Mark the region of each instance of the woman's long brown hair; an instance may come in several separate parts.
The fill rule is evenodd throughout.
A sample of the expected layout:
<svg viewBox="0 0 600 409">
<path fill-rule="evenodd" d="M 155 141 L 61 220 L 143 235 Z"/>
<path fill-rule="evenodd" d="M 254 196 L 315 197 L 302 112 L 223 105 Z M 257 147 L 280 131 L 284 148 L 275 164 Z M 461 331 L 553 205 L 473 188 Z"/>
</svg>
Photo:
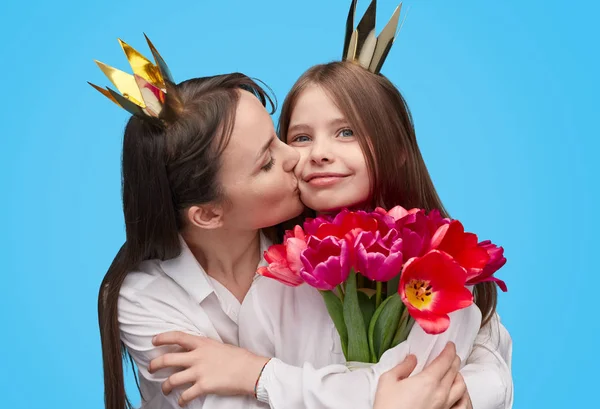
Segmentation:
<svg viewBox="0 0 600 409">
<path fill-rule="evenodd" d="M 222 198 L 217 176 L 220 165 L 220 155 L 227 144 L 233 127 L 240 92 L 248 91 L 256 95 L 265 106 L 272 101 L 259 85 L 243 74 L 236 73 L 204 78 L 192 79 L 177 85 L 168 85 L 167 99 L 160 120 L 132 117 L 127 124 L 124 135 L 122 159 L 122 195 L 126 234 L 126 241 L 114 259 L 100 286 L 98 301 L 98 313 L 103 359 L 105 408 L 110 409 L 131 409 L 132 405 L 125 392 L 123 361 L 129 356 L 120 338 L 118 315 L 118 304 L 120 289 L 128 273 L 137 268 L 142 261 L 153 259 L 166 260 L 180 255 L 179 231 L 182 225 L 181 211 L 192 205 L 212 202 Z"/>
<path fill-rule="evenodd" d="M 353 128 L 363 151 L 372 179 L 372 198 L 371 207 L 381 206 L 388 209 L 394 206 L 401 205 L 406 208 L 438 209 L 444 217 L 449 217 L 436 191 L 418 146 L 412 118 L 407 103 L 397 88 L 384 76 L 374 74 L 352 62 L 334 62 L 314 66 L 304 73 L 294 85 L 283 103 L 278 128 L 281 139 L 287 143 L 287 131 L 295 104 L 302 91 L 313 84 L 321 87 L 335 103 Z M 475 301 L 483 315 L 482 326 L 490 320 L 495 312 L 497 300 L 497 290 L 495 284 L 487 282 L 475 285 Z"/>
</svg>

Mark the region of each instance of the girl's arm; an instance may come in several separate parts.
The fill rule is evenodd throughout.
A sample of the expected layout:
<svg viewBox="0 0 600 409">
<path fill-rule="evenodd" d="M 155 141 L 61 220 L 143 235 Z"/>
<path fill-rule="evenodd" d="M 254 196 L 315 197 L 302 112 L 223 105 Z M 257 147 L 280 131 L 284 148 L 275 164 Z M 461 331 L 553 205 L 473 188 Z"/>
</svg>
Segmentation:
<svg viewBox="0 0 600 409">
<path fill-rule="evenodd" d="M 501 323 L 496 313 L 490 321 L 478 333 L 473 350 L 469 356 L 461 373 L 464 378 L 474 409 L 511 409 L 513 402 L 513 384 L 511 372 L 512 350 L 512 340 L 507 330 Z"/>
</svg>

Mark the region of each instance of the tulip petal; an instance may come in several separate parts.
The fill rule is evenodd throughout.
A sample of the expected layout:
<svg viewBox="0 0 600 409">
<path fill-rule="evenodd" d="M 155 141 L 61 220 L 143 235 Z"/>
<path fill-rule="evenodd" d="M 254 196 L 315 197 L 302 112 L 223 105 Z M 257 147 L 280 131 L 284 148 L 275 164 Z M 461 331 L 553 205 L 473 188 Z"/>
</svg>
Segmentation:
<svg viewBox="0 0 600 409">
<path fill-rule="evenodd" d="M 435 292 L 436 296 L 432 301 L 430 309 L 431 310 L 441 314 L 444 313 L 449 313 L 470 306 L 473 302 L 473 295 L 470 290 L 465 287 L 456 287 L 458 288 L 446 289 Z"/>
<path fill-rule="evenodd" d="M 257 274 L 274 279 L 286 285 L 291 286 L 297 286 L 303 283 L 304 281 L 299 275 L 294 273 L 288 269 L 274 269 L 267 267 L 258 267 Z"/>
<path fill-rule="evenodd" d="M 291 238 L 287 240 L 286 246 L 287 254 L 286 254 L 289 265 L 291 270 L 295 272 L 299 272 L 303 266 L 300 257 L 301 252 L 306 249 L 307 245 L 305 241 L 298 238 Z"/>
<path fill-rule="evenodd" d="M 282 262 L 286 260 L 286 247 L 282 243 L 277 245 L 273 245 L 268 248 L 264 253 L 264 258 L 269 264 Z"/>
<path fill-rule="evenodd" d="M 507 292 L 508 291 L 506 283 L 504 281 L 492 276 L 490 277 L 485 278 L 481 279 L 477 279 L 476 277 L 475 281 L 471 282 L 467 282 L 468 285 L 472 285 L 485 282 L 495 282 L 498 286 L 503 292 Z"/>
<path fill-rule="evenodd" d="M 409 214 L 409 213 L 406 209 L 401 206 L 395 206 L 395 207 L 388 211 L 387 214 L 392 217 L 395 219 L 393 220 L 398 220 Z"/>
<path fill-rule="evenodd" d="M 448 254 L 437 250 L 431 250 L 423 256 L 410 259 L 406 264 L 402 274 L 404 281 L 408 281 L 412 279 L 435 282 L 437 287 L 442 288 L 464 286 L 466 279 L 466 274 L 464 269 Z"/>
<path fill-rule="evenodd" d="M 409 310 L 409 311 L 417 323 L 422 327 L 424 331 L 428 334 L 434 335 L 442 333 L 447 330 L 450 324 L 450 320 L 448 314 L 435 314 L 428 311 L 418 311 L 420 310 L 413 311 Z"/>
</svg>

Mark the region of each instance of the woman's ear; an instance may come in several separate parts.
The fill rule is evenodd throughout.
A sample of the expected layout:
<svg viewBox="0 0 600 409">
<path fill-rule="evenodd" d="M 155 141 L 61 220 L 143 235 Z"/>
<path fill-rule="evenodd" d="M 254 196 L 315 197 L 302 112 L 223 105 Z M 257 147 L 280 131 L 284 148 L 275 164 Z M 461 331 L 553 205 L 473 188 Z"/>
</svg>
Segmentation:
<svg viewBox="0 0 600 409">
<path fill-rule="evenodd" d="M 192 206 L 186 210 L 186 214 L 188 222 L 193 225 L 200 228 L 210 230 L 222 227 L 223 223 L 223 209 L 221 205 L 213 204 L 204 204 L 197 206 Z"/>
</svg>

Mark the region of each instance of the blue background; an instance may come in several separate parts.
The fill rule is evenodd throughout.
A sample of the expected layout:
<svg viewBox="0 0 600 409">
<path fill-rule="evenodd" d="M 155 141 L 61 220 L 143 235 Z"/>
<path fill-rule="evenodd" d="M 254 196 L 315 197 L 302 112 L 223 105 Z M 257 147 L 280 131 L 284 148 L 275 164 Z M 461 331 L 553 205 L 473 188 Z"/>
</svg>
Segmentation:
<svg viewBox="0 0 600 409">
<path fill-rule="evenodd" d="M 95 59 L 129 70 L 116 38 L 120 37 L 149 56 L 142 33 L 146 31 L 169 64 L 177 80 L 238 70 L 264 80 L 271 86 L 281 102 L 296 78 L 311 65 L 339 58 L 349 0 L 261 1 L 167 1 L 95 1 L 8 1 L 0 5 L 0 70 L 2 82 L 0 154 L 2 280 L 0 284 L 1 351 L 0 400 L 3 408 L 99 408 L 103 407 L 101 359 L 96 310 L 97 288 L 124 237 L 120 198 L 120 155 L 122 130 L 128 116 L 85 84 L 87 80 L 107 86 L 108 82 L 91 60 Z M 598 2 L 537 0 L 492 2 L 405 1 L 411 12 L 382 71 L 402 90 L 412 110 L 422 151 L 437 187 L 451 214 L 462 220 L 469 229 L 504 246 L 509 262 L 500 273 L 511 289 L 500 297 L 499 311 L 514 340 L 515 408 L 559 408 L 585 406 L 596 392 L 599 360 L 596 352 L 598 279 L 595 248 L 598 186 L 599 49 Z M 387 0 L 379 2 L 379 30 L 397 5 Z M 139 402 L 129 373 L 129 389 Z M 362 0 L 358 6 L 361 14 L 369 2 Z"/>
</svg>

